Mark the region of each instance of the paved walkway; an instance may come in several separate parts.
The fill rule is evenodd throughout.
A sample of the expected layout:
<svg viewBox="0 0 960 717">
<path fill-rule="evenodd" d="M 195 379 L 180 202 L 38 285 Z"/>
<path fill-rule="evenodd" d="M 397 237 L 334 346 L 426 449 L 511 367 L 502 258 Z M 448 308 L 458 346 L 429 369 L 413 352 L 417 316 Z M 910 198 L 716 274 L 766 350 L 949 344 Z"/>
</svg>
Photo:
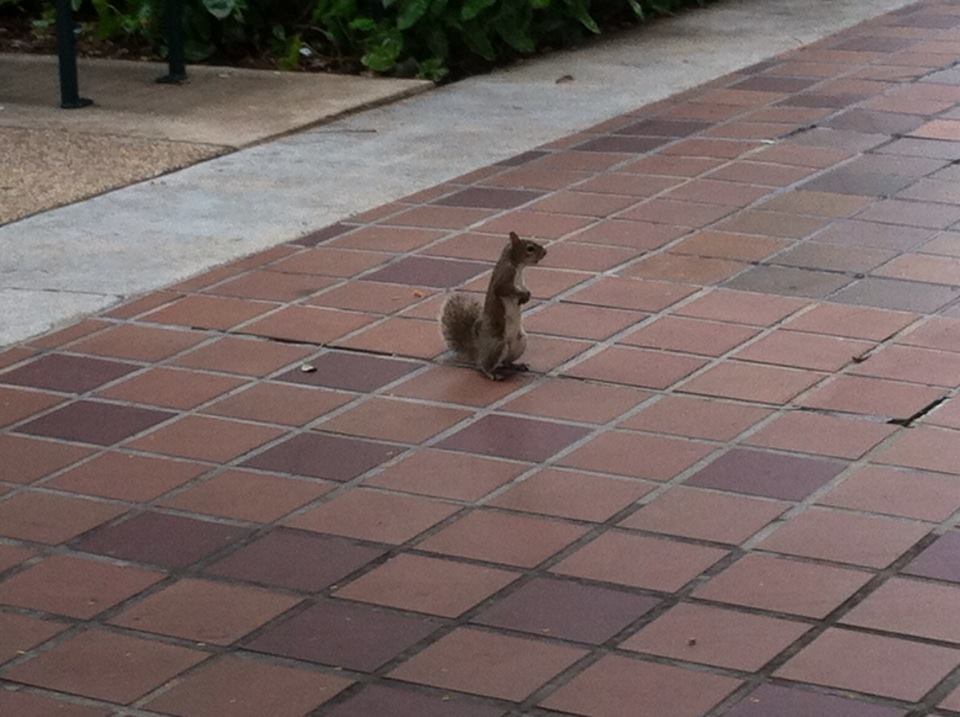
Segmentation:
<svg viewBox="0 0 960 717">
<path fill-rule="evenodd" d="M 593 717 L 915 717 L 960 714 L 960 231 L 957 161 L 960 155 L 960 3 L 931 0 L 201 276 L 0 354 L 0 684 L 0 714 L 112 715 L 394 717 L 510 717 L 572 714 Z M 550 241 L 548 260 L 527 278 L 537 301 L 527 315 L 533 376 L 496 384 L 444 362 L 435 317 L 446 288 L 482 289 L 493 257 L 510 229 Z"/>
</svg>

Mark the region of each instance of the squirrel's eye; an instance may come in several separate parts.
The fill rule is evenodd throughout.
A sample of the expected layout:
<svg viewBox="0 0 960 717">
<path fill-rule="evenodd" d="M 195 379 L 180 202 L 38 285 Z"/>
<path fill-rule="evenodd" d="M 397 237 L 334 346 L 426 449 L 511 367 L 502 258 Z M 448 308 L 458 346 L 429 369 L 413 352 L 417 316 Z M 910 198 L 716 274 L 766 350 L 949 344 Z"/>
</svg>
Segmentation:
<svg viewBox="0 0 960 717">
<path fill-rule="evenodd" d="M 534 253 L 535 249 L 533 245 L 528 245 L 527 248 L 527 253 Z"/>
</svg>

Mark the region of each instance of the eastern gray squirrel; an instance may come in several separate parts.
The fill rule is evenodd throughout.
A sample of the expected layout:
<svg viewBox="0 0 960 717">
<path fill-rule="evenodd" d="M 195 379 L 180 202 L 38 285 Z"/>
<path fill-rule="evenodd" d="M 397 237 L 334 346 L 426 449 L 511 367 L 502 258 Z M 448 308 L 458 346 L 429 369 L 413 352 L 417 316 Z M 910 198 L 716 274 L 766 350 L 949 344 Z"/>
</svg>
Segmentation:
<svg viewBox="0 0 960 717">
<path fill-rule="evenodd" d="M 442 333 L 447 344 L 460 358 L 473 364 L 490 379 L 503 380 L 505 371 L 527 371 L 528 365 L 514 362 L 526 351 L 526 337 L 521 324 L 521 306 L 530 301 L 531 295 L 523 283 L 522 276 L 524 268 L 538 263 L 546 254 L 546 249 L 538 242 L 519 238 L 515 232 L 509 232 L 510 241 L 504 248 L 494 269 L 487 290 L 484 304 L 461 294 L 454 294 L 444 303 L 441 319 Z"/>
</svg>

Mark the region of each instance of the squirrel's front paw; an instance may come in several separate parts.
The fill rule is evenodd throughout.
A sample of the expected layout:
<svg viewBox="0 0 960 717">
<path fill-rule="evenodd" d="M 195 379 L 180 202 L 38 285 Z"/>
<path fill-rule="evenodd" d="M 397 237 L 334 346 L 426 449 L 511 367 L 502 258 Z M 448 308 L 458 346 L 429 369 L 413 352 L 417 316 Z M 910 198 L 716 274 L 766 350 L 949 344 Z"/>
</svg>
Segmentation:
<svg viewBox="0 0 960 717">
<path fill-rule="evenodd" d="M 530 291 L 526 290 L 518 293 L 518 303 L 521 305 L 528 303 L 531 299 L 531 295 Z"/>
</svg>

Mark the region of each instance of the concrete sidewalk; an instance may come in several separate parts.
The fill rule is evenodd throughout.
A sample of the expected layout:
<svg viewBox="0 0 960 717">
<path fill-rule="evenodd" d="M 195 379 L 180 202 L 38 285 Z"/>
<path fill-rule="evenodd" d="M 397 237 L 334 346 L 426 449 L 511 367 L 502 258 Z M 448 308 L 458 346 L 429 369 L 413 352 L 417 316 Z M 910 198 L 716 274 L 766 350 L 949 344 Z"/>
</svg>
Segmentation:
<svg viewBox="0 0 960 717">
<path fill-rule="evenodd" d="M 321 129 L 259 146 L 171 175 L 0 227 L 0 301 L 6 309 L 0 327 L 0 345 L 12 343 L 139 293 L 159 287 L 231 259 L 289 239 L 546 142 L 787 49 L 809 42 L 864 18 L 906 4 L 901 0 L 840 0 L 823 5 L 782 0 L 726 0 L 704 10 L 688 13 L 575 52 L 559 53 L 325 126 Z M 556 79 L 571 74 L 575 80 L 557 85 Z"/>
<path fill-rule="evenodd" d="M 956 717 L 960 714 L 960 93 L 960 2 L 926 1 L 453 179 L 149 294 L 0 353 L 0 714 L 126 717 Z M 524 275 L 535 299 L 525 310 L 531 372 L 496 383 L 446 361 L 435 319 L 446 290 L 481 291 L 510 228 L 548 243 L 547 260 Z"/>
</svg>

